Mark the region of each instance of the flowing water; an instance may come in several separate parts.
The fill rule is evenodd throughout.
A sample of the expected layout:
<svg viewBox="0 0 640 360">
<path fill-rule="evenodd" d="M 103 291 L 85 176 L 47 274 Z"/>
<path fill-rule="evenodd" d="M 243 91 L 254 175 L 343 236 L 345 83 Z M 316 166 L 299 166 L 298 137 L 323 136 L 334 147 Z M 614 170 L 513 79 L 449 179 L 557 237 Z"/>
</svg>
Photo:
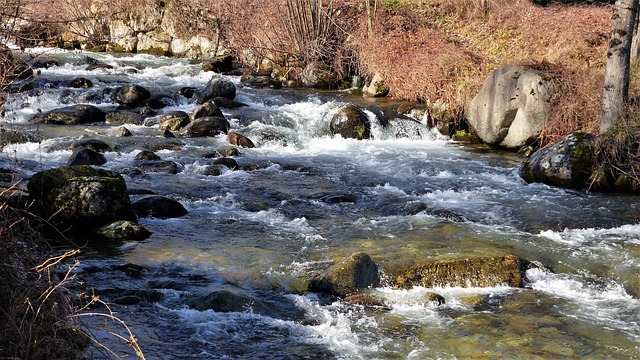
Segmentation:
<svg viewBox="0 0 640 360">
<path fill-rule="evenodd" d="M 180 139 L 180 149 L 157 151 L 163 159 L 175 161 L 181 167 L 178 174 L 132 172 L 140 145 L 161 141 L 158 125 L 126 126 L 135 136 L 121 139 L 114 134 L 120 125 L 36 126 L 26 122 L 35 113 L 75 103 L 91 103 L 101 107 L 114 106 L 103 90 L 127 83 L 141 84 L 154 92 L 175 93 L 184 86 L 203 87 L 212 76 L 190 61 L 140 55 L 125 57 L 89 54 L 114 68 L 87 72 L 83 53 L 45 51 L 63 64 L 42 70 L 40 77 L 56 81 L 82 76 L 95 83 L 90 90 L 43 86 L 31 92 L 8 96 L 3 129 L 37 134 L 38 140 L 4 147 L 1 166 L 18 168 L 26 177 L 40 170 L 67 164 L 69 144 L 81 138 L 98 138 L 119 146 L 118 151 L 108 153 L 104 167 L 124 174 L 129 190 L 148 190 L 178 199 L 190 213 L 177 219 L 139 219 L 154 235 L 144 241 L 84 247 L 76 276 L 102 297 L 135 334 L 147 359 L 456 359 L 483 358 L 540 359 L 640 359 L 640 233 L 638 197 L 579 192 L 524 182 L 518 175 L 522 160 L 513 154 L 460 145 L 425 128 L 421 120 L 392 119 L 389 127 L 373 126 L 374 140 L 359 141 L 330 136 L 328 121 L 342 105 L 353 102 L 375 105 L 344 93 L 251 89 L 232 76 L 238 88 L 238 100 L 250 105 L 239 110 L 223 110 L 233 129 L 254 140 L 257 148 L 241 150 L 237 162 L 247 170 L 225 171 L 219 176 L 203 175 L 211 161 L 201 155 L 229 145 L 224 137 Z M 339 301 L 332 302 L 304 291 L 307 280 L 329 268 L 336 260 L 355 252 L 366 252 L 385 270 L 416 260 L 513 253 L 539 265 L 526 272 L 525 287 L 376 289 L 369 291 L 387 301 L 388 311 L 367 309 Z M 254 303 L 231 312 L 199 311 L 189 306 L 190 301 L 219 289 L 252 298 Z M 93 318 L 86 327 L 119 357 L 134 352 L 109 330 L 125 336 L 124 328 Z M 197 106 L 176 95 L 167 110 L 192 111 Z M 355 202 L 331 203 L 320 201 L 325 195 L 355 195 Z M 444 296 L 446 302 L 440 306 L 427 299 L 432 291 Z M 465 220 L 459 223 L 437 215 L 447 210 Z M 98 348 L 90 352 L 96 358 L 114 358 Z M 133 294 L 145 299 L 128 304 L 122 299 Z M 426 204 L 426 211 L 406 211 L 415 204 Z"/>
</svg>

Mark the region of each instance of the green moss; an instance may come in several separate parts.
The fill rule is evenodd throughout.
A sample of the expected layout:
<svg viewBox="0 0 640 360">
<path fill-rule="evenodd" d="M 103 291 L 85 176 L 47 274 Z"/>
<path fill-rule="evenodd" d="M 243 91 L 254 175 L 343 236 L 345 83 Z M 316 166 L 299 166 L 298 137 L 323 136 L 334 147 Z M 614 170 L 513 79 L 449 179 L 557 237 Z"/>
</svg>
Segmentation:
<svg viewBox="0 0 640 360">
<path fill-rule="evenodd" d="M 166 50 L 160 47 L 150 47 L 150 48 L 138 51 L 139 53 L 143 53 L 148 54 L 159 56 L 167 56 L 171 54 L 169 50 Z"/>
</svg>

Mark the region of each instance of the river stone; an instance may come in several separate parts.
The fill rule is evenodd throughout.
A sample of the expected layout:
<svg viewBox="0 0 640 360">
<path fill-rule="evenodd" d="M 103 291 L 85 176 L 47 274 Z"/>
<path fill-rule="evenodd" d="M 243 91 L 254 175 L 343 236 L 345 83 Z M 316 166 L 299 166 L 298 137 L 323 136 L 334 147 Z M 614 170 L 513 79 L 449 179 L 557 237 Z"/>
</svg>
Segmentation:
<svg viewBox="0 0 640 360">
<path fill-rule="evenodd" d="M 121 137 L 128 137 L 133 136 L 133 135 L 129 129 L 123 126 L 119 128 L 118 128 L 116 132 L 116 136 Z"/>
<path fill-rule="evenodd" d="M 471 101 L 468 106 L 467 117 L 468 122 L 482 140 L 489 144 L 513 149 L 517 149 L 535 140 L 544 127 L 546 121 L 549 116 L 551 97 L 558 91 L 552 77 L 536 71 L 514 66 L 502 66 L 492 72 L 485 81 L 481 90 Z"/>
<path fill-rule="evenodd" d="M 98 139 L 89 139 L 85 140 L 81 140 L 74 143 L 71 148 L 72 151 L 80 147 L 82 147 L 93 150 L 97 152 L 108 152 L 113 151 L 109 145 L 103 141 Z"/>
<path fill-rule="evenodd" d="M 371 138 L 371 125 L 367 116 L 363 110 L 353 105 L 347 105 L 340 110 L 332 119 L 330 123 L 330 132 L 335 135 L 340 135 L 344 138 L 349 138 L 361 140 Z"/>
<path fill-rule="evenodd" d="M 101 227 L 97 230 L 97 234 L 105 238 L 116 241 L 131 240 L 143 240 L 148 238 L 151 234 L 144 226 L 130 221 L 123 220 L 121 221 L 117 221 L 108 225 Z"/>
<path fill-rule="evenodd" d="M 140 198 L 132 204 L 133 209 L 139 217 L 171 218 L 180 217 L 187 214 L 188 212 L 181 203 L 175 200 L 161 195 L 149 195 Z"/>
<path fill-rule="evenodd" d="M 218 77 L 213 77 L 207 84 L 205 88 L 200 90 L 196 91 L 193 97 L 197 103 L 202 104 L 208 101 L 217 97 L 222 97 L 234 100 L 236 96 L 236 88 L 234 83 L 224 78 Z"/>
<path fill-rule="evenodd" d="M 541 149 L 533 153 L 528 160 L 524 163 L 521 173 L 522 178 L 529 183 L 536 182 L 541 182 L 549 185 L 556 186 L 579 189 L 588 187 L 592 169 L 592 161 L 595 145 L 595 137 L 590 134 L 577 132 L 568 135 L 559 141 Z"/>
<path fill-rule="evenodd" d="M 250 308 L 254 311 L 260 313 L 272 313 L 267 305 L 247 292 L 240 289 L 220 289 L 212 292 L 204 296 L 193 299 L 188 302 L 189 306 L 190 307 L 200 311 L 212 310 L 216 312 L 246 312 Z"/>
<path fill-rule="evenodd" d="M 149 160 L 153 161 L 157 160 L 161 160 L 161 157 L 159 156 L 155 153 L 151 151 L 145 150 L 140 151 L 135 157 L 136 160 Z"/>
<path fill-rule="evenodd" d="M 310 62 L 303 70 L 300 76 L 301 83 L 306 87 L 319 88 L 324 89 L 328 89 L 332 87 L 337 81 L 335 74 L 330 70 L 329 66 L 321 62 Z"/>
<path fill-rule="evenodd" d="M 34 116 L 29 120 L 32 122 L 57 125 L 68 125 L 83 124 L 99 122 L 105 122 L 105 114 L 102 110 L 92 105 L 78 104 L 70 106 L 56 109 L 40 114 Z"/>
<path fill-rule="evenodd" d="M 170 111 L 161 116 L 159 120 L 159 129 L 164 130 L 168 130 L 173 131 L 182 129 L 185 126 L 190 122 L 189 116 L 190 115 L 183 111 Z"/>
<path fill-rule="evenodd" d="M 213 165 L 222 165 L 228 168 L 233 170 L 237 170 L 239 168 L 238 163 L 234 159 L 226 157 L 216 159 L 213 163 Z"/>
<path fill-rule="evenodd" d="M 88 79 L 80 77 L 81 78 L 76 78 L 71 80 L 64 84 L 68 86 L 68 87 L 75 88 L 81 88 L 85 89 L 93 87 L 93 83 Z"/>
<path fill-rule="evenodd" d="M 222 133 L 226 134 L 230 128 L 230 124 L 225 118 L 221 117 L 206 117 L 197 119 L 188 124 L 183 130 L 183 135 L 187 137 L 200 137 L 215 136 Z"/>
<path fill-rule="evenodd" d="M 154 172 L 161 173 L 176 174 L 179 172 L 179 168 L 178 164 L 172 161 L 168 160 L 151 160 L 149 161 L 144 161 L 137 164 L 138 169 L 144 172 Z"/>
<path fill-rule="evenodd" d="M 36 210 L 45 218 L 51 217 L 64 223 L 82 228 L 95 228 L 119 220 L 138 221 L 131 206 L 124 179 L 118 174 L 108 170 L 96 169 L 86 165 L 62 167 L 35 173 L 27 185 L 30 198 L 37 205 Z"/>
<path fill-rule="evenodd" d="M 403 271 L 395 277 L 394 286 L 400 288 L 410 288 L 414 286 L 421 286 L 429 288 L 450 286 L 457 287 L 490 287 L 504 285 L 519 287 L 523 287 L 523 270 L 526 262 L 515 255 L 508 254 L 501 257 L 484 257 L 457 259 L 437 260 L 415 265 Z"/>
<path fill-rule="evenodd" d="M 150 92 L 145 88 L 139 85 L 127 85 L 116 88 L 112 95 L 112 101 L 126 108 L 134 108 L 142 104 L 146 100 L 150 98 L 151 96 Z"/>
<path fill-rule="evenodd" d="M 191 120 L 195 120 L 200 118 L 209 117 L 219 117 L 224 118 L 224 115 L 220 109 L 213 100 L 209 100 L 195 109 L 192 113 L 190 117 Z"/>
<path fill-rule="evenodd" d="M 325 293 L 342 297 L 348 296 L 356 293 L 360 290 L 380 286 L 380 277 L 378 273 L 378 268 L 369 255 L 362 253 L 356 253 L 340 261 L 330 268 L 326 274 L 320 278 L 311 280 L 308 287 L 308 291 L 319 293 Z"/>
<path fill-rule="evenodd" d="M 144 124 L 146 116 L 141 114 L 137 112 L 122 110 L 117 110 L 113 111 L 109 111 L 106 113 L 105 120 L 107 124 L 116 125 L 130 124 L 135 125 L 140 125 Z"/>
<path fill-rule="evenodd" d="M 246 148 L 254 148 L 255 146 L 253 142 L 250 139 L 243 135 L 238 133 L 232 132 L 227 135 L 227 140 L 233 145 Z"/>
<path fill-rule="evenodd" d="M 233 59 L 231 55 L 220 55 L 222 56 L 217 56 L 208 61 L 203 64 L 202 69 L 204 72 L 210 71 L 218 73 L 222 73 L 233 70 Z"/>
<path fill-rule="evenodd" d="M 105 164 L 107 161 L 106 157 L 102 153 L 83 147 L 79 147 L 74 150 L 72 154 L 69 158 L 67 162 L 67 166 L 86 165 L 97 165 L 97 166 Z"/>
<path fill-rule="evenodd" d="M 221 108 L 231 109 L 235 109 L 248 106 L 247 104 L 231 99 L 223 97 L 216 97 L 212 99 L 216 105 Z"/>
<path fill-rule="evenodd" d="M 390 310 L 383 299 L 377 296 L 369 294 L 357 294 L 348 296 L 343 299 L 346 302 L 354 305 L 358 305 L 362 306 L 366 309 L 373 310 L 383 310 L 387 311 Z"/>
</svg>

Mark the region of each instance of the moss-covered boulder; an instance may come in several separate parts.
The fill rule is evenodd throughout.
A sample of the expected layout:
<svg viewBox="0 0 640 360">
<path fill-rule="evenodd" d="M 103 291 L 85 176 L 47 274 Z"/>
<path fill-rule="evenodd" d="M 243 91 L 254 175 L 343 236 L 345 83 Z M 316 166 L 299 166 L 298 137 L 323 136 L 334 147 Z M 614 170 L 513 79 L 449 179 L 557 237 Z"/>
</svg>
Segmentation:
<svg viewBox="0 0 640 360">
<path fill-rule="evenodd" d="M 592 173 L 594 151 L 595 145 L 595 137 L 590 134 L 576 132 L 565 137 L 559 141 L 541 149 L 533 153 L 528 160 L 524 163 L 521 173 L 522 178 L 529 183 L 536 182 L 541 182 L 550 185 L 576 189 L 587 188 L 589 185 L 589 180 Z"/>
<path fill-rule="evenodd" d="M 516 287 L 523 287 L 524 268 L 527 262 L 514 255 L 508 254 L 503 256 L 437 260 L 414 265 L 405 270 L 400 272 L 393 277 L 394 286 L 400 288 L 410 288 L 414 286 L 421 286 L 429 288 L 446 286 L 467 287 L 489 287 L 501 285 Z"/>
<path fill-rule="evenodd" d="M 55 222 L 59 222 L 79 229 L 94 228 L 120 220 L 138 221 L 132 209 L 124 179 L 119 174 L 107 170 L 97 169 L 87 165 L 62 167 L 35 173 L 27 185 L 29 195 L 35 206 L 35 212 L 45 218 L 51 218 Z"/>
<path fill-rule="evenodd" d="M 322 277 L 311 280 L 307 289 L 312 292 L 323 293 L 344 297 L 355 294 L 360 290 L 380 286 L 380 278 L 377 265 L 373 261 L 369 255 L 362 253 L 356 253 L 337 263 Z"/>
<path fill-rule="evenodd" d="M 330 125 L 330 132 L 335 135 L 340 135 L 345 138 L 349 138 L 361 140 L 371 138 L 371 124 L 368 117 L 363 110 L 356 106 L 352 105 L 347 105 L 341 109 L 331 120 Z"/>
<path fill-rule="evenodd" d="M 151 234 L 144 226 L 130 221 L 122 220 L 100 227 L 97 231 L 98 235 L 104 238 L 116 241 L 131 240 L 143 240 L 148 238 Z"/>
</svg>

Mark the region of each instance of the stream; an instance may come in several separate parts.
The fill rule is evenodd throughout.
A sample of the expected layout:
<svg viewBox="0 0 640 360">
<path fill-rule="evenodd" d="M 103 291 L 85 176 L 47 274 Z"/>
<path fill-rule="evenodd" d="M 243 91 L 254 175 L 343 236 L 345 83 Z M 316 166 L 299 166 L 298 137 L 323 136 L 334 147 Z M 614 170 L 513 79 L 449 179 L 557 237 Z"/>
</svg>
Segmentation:
<svg viewBox="0 0 640 360">
<path fill-rule="evenodd" d="M 178 163 L 179 174 L 130 171 L 144 145 L 165 141 L 155 119 L 168 110 L 192 111 L 198 106 L 177 92 L 184 87 L 203 88 L 214 74 L 201 71 L 201 64 L 187 59 L 33 49 L 60 64 L 42 69 L 39 77 L 55 83 L 83 76 L 94 84 L 89 89 L 44 85 L 29 92 L 6 95 L 2 129 L 33 134 L 34 140 L 3 147 L 0 168 L 14 168 L 26 177 L 45 169 L 66 165 L 74 140 L 99 139 L 116 146 L 103 167 L 123 174 L 133 199 L 149 191 L 176 199 L 190 212 L 174 219 L 141 218 L 139 222 L 153 234 L 145 241 L 100 245 L 74 238 L 82 248 L 75 277 L 106 301 L 115 315 L 129 325 L 147 359 L 604 359 L 640 359 L 640 205 L 638 196 L 582 192 L 523 182 L 518 173 L 524 159 L 512 153 L 456 143 L 426 127 L 422 117 L 391 119 L 389 127 L 373 126 L 373 139 L 361 141 L 330 136 L 329 119 L 345 104 L 354 103 L 370 108 L 392 100 L 369 100 L 344 92 L 258 89 L 242 85 L 238 76 L 227 76 L 238 86 L 237 100 L 249 106 L 234 110 L 222 109 L 233 130 L 253 139 L 256 148 L 241 148 L 236 160 L 242 169 L 211 176 L 203 173 L 212 160 L 202 154 L 230 146 L 224 135 L 204 138 L 176 138 L 179 147 L 155 151 L 163 159 Z M 395 289 L 386 286 L 368 290 L 388 304 L 383 311 L 336 301 L 329 302 L 305 290 L 307 280 L 327 270 L 337 260 L 356 252 L 368 253 L 382 270 L 415 260 L 515 254 L 538 265 L 526 271 L 525 287 L 462 288 L 458 287 Z M 103 108 L 114 107 L 106 90 L 125 84 L 139 84 L 154 93 L 169 93 L 170 103 L 144 125 L 125 125 L 134 136 L 123 138 L 115 135 L 120 125 L 98 124 L 65 126 L 28 123 L 33 114 L 77 103 L 88 103 Z M 86 317 L 86 330 L 113 352 L 92 346 L 87 355 L 97 359 L 135 356 L 134 351 L 111 331 L 127 337 L 124 327 L 100 318 Z M 189 306 L 191 300 L 221 289 L 253 299 L 255 304 L 230 312 L 200 311 Z M 112 67 L 87 71 L 86 55 Z M 353 195 L 355 202 L 325 202 L 323 196 Z M 445 297 L 441 306 L 427 299 L 433 291 Z M 414 204 L 423 204 L 424 211 L 406 211 Z M 455 214 L 459 222 L 438 214 Z M 126 301 L 133 296 L 143 301 Z"/>
</svg>

